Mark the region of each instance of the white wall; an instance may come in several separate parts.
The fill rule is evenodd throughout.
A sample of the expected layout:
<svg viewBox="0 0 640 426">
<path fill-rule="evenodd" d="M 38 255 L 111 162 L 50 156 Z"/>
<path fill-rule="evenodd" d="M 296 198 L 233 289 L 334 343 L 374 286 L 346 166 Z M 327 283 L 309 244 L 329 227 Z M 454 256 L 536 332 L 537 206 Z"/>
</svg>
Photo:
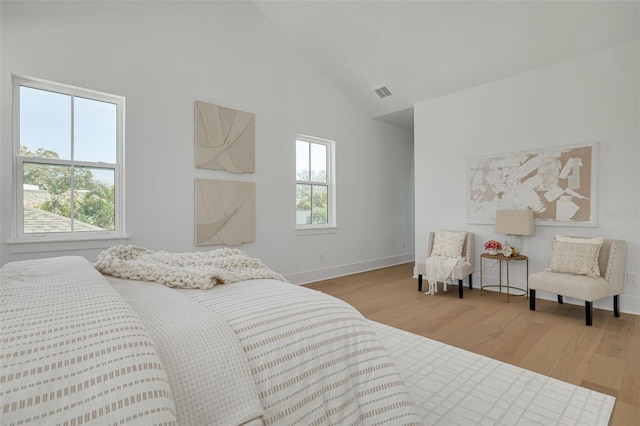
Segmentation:
<svg viewBox="0 0 640 426">
<path fill-rule="evenodd" d="M 415 152 L 416 260 L 425 258 L 428 231 L 440 228 L 465 229 L 476 233 L 476 252 L 481 254 L 483 242 L 489 239 L 503 240 L 505 236 L 494 234 L 492 225 L 466 225 L 466 158 L 471 157 L 599 141 L 598 176 L 597 186 L 599 226 L 594 228 L 537 226 L 535 236 L 525 238 L 523 253 L 530 257 L 530 272 L 541 271 L 546 267 L 550 250 L 550 242 L 555 234 L 593 236 L 624 239 L 628 242 L 627 271 L 640 272 L 640 193 L 638 185 L 640 181 L 639 78 L 639 45 L 637 41 L 501 80 L 415 105 Z M 640 314 L 640 287 L 626 284 L 621 300 L 621 311 Z M 511 280 L 525 286 L 525 268 L 516 262 L 512 267 Z M 612 309 L 612 301 L 608 299 L 593 303 L 597 308 Z M 497 277 L 497 268 L 485 263 L 487 276 Z M 611 211 L 632 212 L 622 217 L 605 213 Z M 479 286 L 479 266 L 476 259 L 475 281 Z"/>
<path fill-rule="evenodd" d="M 1 172 L 3 161 L 3 157 L 4 155 L 1 142 L 0 145 L 0 175 L 4 181 L 5 175 Z M 3 201 L 0 205 L 0 242 L 2 239 L 2 231 L 3 215 L 3 210 L 2 206 L 4 203 Z M 0 31 L 0 72 L 1 72 L 3 63 L 2 56 L 1 51 L 2 53 L 2 31 Z M 1 135 L 1 124 L 4 120 L 1 115 L 2 107 L 2 102 L 0 102 L 0 142 L 3 139 Z M 4 264 L 4 256 L 3 254 L 4 250 L 0 247 L 0 265 Z M 3 86 L 0 81 L 0 100 L 4 99 Z M 0 24 L 2 21 L 2 8 L 0 4 Z M 0 189 L 1 192 L 1 186 Z"/>
<path fill-rule="evenodd" d="M 1 88 L 4 94 L 10 93 L 11 72 L 126 96 L 126 222 L 131 244 L 170 251 L 194 251 L 194 221 L 193 178 L 256 181 L 256 242 L 239 247 L 298 283 L 413 260 L 413 132 L 368 118 L 343 92 L 308 62 L 300 52 L 250 2 L 3 2 L 1 18 L 2 53 Z M 297 236 L 294 230 L 295 180 L 294 137 L 300 133 L 336 140 L 338 233 L 327 235 Z M 256 173 L 242 175 L 194 169 L 194 100 L 201 100 L 256 114 Z M 78 253 L 93 260 L 100 249 L 16 254 L 16 246 L 7 244 L 11 237 L 11 98 L 3 95 L 1 106 L 1 255 L 2 262 L 38 257 Z"/>
</svg>

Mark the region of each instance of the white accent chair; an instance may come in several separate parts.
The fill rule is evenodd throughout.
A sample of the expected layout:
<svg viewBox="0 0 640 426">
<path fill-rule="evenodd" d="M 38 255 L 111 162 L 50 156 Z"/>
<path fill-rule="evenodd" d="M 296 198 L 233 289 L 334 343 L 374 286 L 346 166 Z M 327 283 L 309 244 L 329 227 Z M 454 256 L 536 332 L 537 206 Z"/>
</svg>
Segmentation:
<svg viewBox="0 0 640 426">
<path fill-rule="evenodd" d="M 454 268 L 452 275 L 453 279 L 458 280 L 458 290 L 459 298 L 463 298 L 463 280 L 468 276 L 469 284 L 469 289 L 472 289 L 472 273 L 474 269 L 475 247 L 475 233 L 467 232 L 464 244 L 460 255 L 464 257 L 464 261 L 459 261 Z M 426 267 L 425 262 L 418 262 L 416 265 L 416 273 L 418 276 L 418 291 L 422 291 L 423 277 L 426 273 Z M 431 256 L 434 244 L 435 236 L 435 232 L 431 231 L 429 236 L 428 251 L 427 257 Z"/>
<path fill-rule="evenodd" d="M 530 310 L 535 311 L 536 307 L 536 291 L 538 290 L 558 295 L 558 303 L 563 303 L 563 296 L 585 300 L 585 321 L 587 326 L 592 326 L 592 301 L 613 296 L 614 316 L 619 318 L 619 297 L 623 289 L 626 254 L 626 241 L 609 239 L 604 239 L 599 253 L 598 262 L 601 277 L 593 278 L 589 276 L 546 271 L 529 274 L 529 286 Z"/>
</svg>

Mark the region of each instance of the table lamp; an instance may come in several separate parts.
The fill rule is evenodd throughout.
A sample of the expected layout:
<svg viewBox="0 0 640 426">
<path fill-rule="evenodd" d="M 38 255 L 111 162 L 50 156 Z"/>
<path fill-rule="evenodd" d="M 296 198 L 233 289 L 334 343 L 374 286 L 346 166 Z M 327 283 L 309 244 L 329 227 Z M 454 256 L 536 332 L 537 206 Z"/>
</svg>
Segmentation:
<svg viewBox="0 0 640 426">
<path fill-rule="evenodd" d="M 516 253 L 520 253 L 523 245 L 523 235 L 532 235 L 535 233 L 534 222 L 534 214 L 532 210 L 497 210 L 495 221 L 495 233 L 507 234 L 505 245 L 511 246 Z"/>
</svg>

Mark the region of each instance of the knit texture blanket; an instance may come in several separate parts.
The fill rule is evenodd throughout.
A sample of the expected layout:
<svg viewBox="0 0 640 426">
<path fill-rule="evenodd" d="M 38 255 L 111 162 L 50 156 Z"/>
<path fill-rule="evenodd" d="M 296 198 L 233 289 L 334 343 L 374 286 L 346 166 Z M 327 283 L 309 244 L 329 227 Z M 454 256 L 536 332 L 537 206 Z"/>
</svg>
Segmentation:
<svg viewBox="0 0 640 426">
<path fill-rule="evenodd" d="M 287 282 L 283 276 L 269 269 L 261 260 L 250 257 L 238 249 L 223 248 L 206 252 L 172 253 L 161 251 L 154 251 L 131 245 L 113 246 L 99 254 L 95 266 L 99 272 L 116 277 L 137 280 L 156 282 L 161 283 L 169 287 L 208 289 L 212 288 L 217 284 L 222 284 L 254 279 L 273 279 Z"/>
<path fill-rule="evenodd" d="M 429 290 L 426 294 L 436 295 L 437 291 L 437 281 L 443 281 L 443 290 L 447 291 L 447 279 L 452 278 L 453 271 L 459 260 L 459 258 L 440 256 L 432 256 L 427 258 L 425 263 L 426 273 L 426 278 L 429 284 Z"/>
</svg>

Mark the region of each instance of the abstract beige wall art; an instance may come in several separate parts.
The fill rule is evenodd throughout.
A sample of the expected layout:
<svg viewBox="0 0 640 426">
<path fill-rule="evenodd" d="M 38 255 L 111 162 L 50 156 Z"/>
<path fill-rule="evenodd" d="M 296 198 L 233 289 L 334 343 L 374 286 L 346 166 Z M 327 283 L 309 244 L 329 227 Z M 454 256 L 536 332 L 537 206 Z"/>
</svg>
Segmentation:
<svg viewBox="0 0 640 426">
<path fill-rule="evenodd" d="M 232 246 L 255 241 L 255 183 L 204 179 L 195 179 L 195 246 L 220 245 L 228 245 Z"/>
<path fill-rule="evenodd" d="M 596 189 L 598 143 L 590 143 L 581 145 L 563 146 L 533 151 L 527 151 L 498 155 L 469 158 L 467 166 L 467 223 L 493 224 L 495 220 L 495 211 L 501 209 L 533 209 L 536 225 L 567 226 L 597 226 Z"/>
<path fill-rule="evenodd" d="M 200 101 L 195 101 L 195 164 L 196 168 L 220 170 L 236 173 L 253 173 L 255 169 L 254 153 L 255 149 L 255 118 L 254 114 L 235 110 Z"/>
</svg>

